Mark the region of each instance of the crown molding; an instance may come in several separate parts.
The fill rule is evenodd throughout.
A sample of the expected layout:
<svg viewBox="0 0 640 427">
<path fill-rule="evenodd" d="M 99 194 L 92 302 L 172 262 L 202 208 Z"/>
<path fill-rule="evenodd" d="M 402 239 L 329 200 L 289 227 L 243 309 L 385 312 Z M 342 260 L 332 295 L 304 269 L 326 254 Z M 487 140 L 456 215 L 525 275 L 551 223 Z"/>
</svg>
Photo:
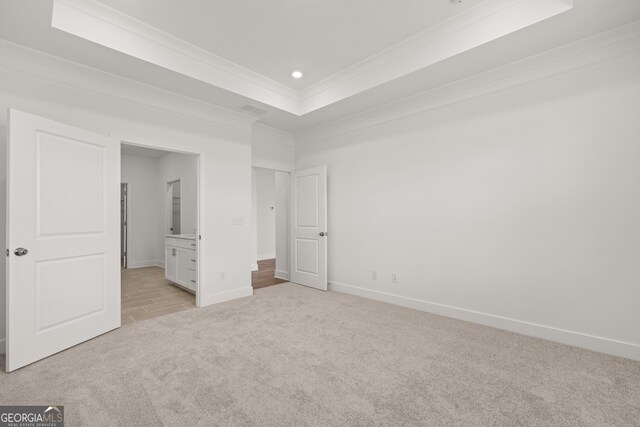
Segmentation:
<svg viewBox="0 0 640 427">
<path fill-rule="evenodd" d="M 260 142 L 266 142 L 279 144 L 288 147 L 293 147 L 295 143 L 294 133 L 287 132 L 258 122 L 253 124 L 253 130 L 254 140 L 258 140 Z M 259 134 L 259 139 L 254 137 Z"/>
<path fill-rule="evenodd" d="M 635 55 L 640 55 L 640 20 L 629 24 L 598 34 L 489 70 L 485 72 L 419 93 L 413 96 L 396 101 L 338 120 L 307 130 L 295 134 L 296 146 L 319 142 L 324 140 L 382 124 L 486 95 L 495 92 L 572 72 Z"/>
<path fill-rule="evenodd" d="M 296 90 L 169 34 L 94 0 L 53 0 L 52 27 L 173 71 L 249 98 L 298 116 L 303 115 L 411 73 L 571 9 L 574 0 L 486 0 L 428 29 L 301 91 Z"/>
<path fill-rule="evenodd" d="M 92 94 L 110 98 L 186 117 L 203 121 L 227 128 L 249 130 L 257 118 L 253 116 L 230 110 L 133 80 L 111 74 L 104 71 L 89 67 L 7 41 L 0 38 L 0 69 L 22 76 L 26 76 L 59 86 L 66 87 Z"/>
<path fill-rule="evenodd" d="M 433 26 L 314 85 L 307 88 L 301 92 L 301 113 L 304 114 L 364 91 L 396 79 L 454 56 L 569 10 L 573 8 L 573 0 L 488 0 L 461 12 Z"/>
<path fill-rule="evenodd" d="M 299 114 L 299 92 L 251 70 L 196 46 L 94 0 L 54 0 L 51 26 L 55 28 L 187 76 L 225 89 L 294 114 Z"/>
</svg>

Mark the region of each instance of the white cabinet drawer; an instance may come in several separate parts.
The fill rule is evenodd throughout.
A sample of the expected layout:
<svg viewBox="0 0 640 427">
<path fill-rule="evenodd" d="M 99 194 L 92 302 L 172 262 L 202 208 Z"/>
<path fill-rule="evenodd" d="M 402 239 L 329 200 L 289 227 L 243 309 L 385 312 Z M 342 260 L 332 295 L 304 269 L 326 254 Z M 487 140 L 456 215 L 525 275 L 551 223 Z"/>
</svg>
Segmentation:
<svg viewBox="0 0 640 427">
<path fill-rule="evenodd" d="M 172 239 L 176 241 L 176 246 L 182 248 L 195 250 L 196 248 L 196 242 L 195 240 L 187 239 Z"/>
<path fill-rule="evenodd" d="M 192 254 L 190 254 L 188 265 L 188 269 L 191 270 L 196 271 L 197 269 L 197 263 L 196 254 L 194 250 Z"/>
<path fill-rule="evenodd" d="M 189 270 L 188 273 L 188 283 L 191 285 L 195 286 L 197 283 L 197 272 L 193 270 Z"/>
</svg>

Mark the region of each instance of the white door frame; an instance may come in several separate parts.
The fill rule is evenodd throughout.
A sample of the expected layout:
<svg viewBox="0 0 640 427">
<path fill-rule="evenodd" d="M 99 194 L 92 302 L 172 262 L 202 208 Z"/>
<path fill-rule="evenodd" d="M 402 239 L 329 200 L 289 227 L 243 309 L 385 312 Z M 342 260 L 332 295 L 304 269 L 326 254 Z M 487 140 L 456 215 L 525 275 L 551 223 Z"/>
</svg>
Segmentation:
<svg viewBox="0 0 640 427">
<path fill-rule="evenodd" d="M 291 195 L 292 171 L 281 169 L 252 165 L 252 174 L 255 169 L 259 169 L 276 172 L 279 172 L 287 175 L 289 188 L 287 200 L 286 212 L 287 216 L 286 221 L 286 228 L 287 232 L 286 243 L 287 252 L 286 256 L 287 262 L 287 278 L 275 276 L 277 278 L 288 281 L 290 280 L 291 258 L 291 235 L 290 237 L 291 229 Z M 252 246 L 252 263 L 251 270 L 255 272 L 254 266 L 257 270 L 257 252 L 253 253 L 255 248 Z M 253 200 L 254 193 L 252 188 L 252 223 L 257 219 L 253 217 L 255 213 L 253 210 L 256 200 Z M 276 247 L 276 261 L 278 256 L 277 245 Z M 275 274 L 278 272 L 277 267 L 277 261 Z M 253 187 L 255 183 L 252 181 L 252 187 Z M 276 209 L 280 209 L 277 206 Z"/>
<path fill-rule="evenodd" d="M 123 247 L 124 249 L 124 263 L 123 268 L 128 268 L 128 259 L 129 253 L 128 249 L 129 245 L 129 220 L 130 202 L 129 191 L 130 193 L 131 184 L 127 182 L 121 182 L 121 186 L 124 185 L 126 190 L 125 193 L 125 210 L 124 212 L 125 216 L 124 235 L 124 239 L 125 243 Z M 123 232 L 120 236 L 122 237 Z"/>
<path fill-rule="evenodd" d="M 200 260 L 200 243 L 202 226 L 205 221 L 204 217 L 201 213 L 201 203 L 202 191 L 201 189 L 203 165 L 203 153 L 199 151 L 189 151 L 180 146 L 175 145 L 175 141 L 166 141 L 159 138 L 151 141 L 142 139 L 135 137 L 129 137 L 125 135 L 111 135 L 115 138 L 122 144 L 167 151 L 179 154 L 183 154 L 196 156 L 197 160 L 196 185 L 196 247 L 197 259 Z M 202 298 L 200 272 L 202 263 L 198 261 L 196 266 L 197 270 L 196 287 L 196 307 L 202 307 L 201 302 Z"/>
</svg>

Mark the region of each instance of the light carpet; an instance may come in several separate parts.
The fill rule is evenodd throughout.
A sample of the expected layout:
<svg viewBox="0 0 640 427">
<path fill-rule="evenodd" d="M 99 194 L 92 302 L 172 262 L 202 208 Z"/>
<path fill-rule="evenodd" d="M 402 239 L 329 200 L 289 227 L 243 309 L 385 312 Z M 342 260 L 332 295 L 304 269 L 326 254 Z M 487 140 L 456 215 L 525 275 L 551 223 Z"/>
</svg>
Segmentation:
<svg viewBox="0 0 640 427">
<path fill-rule="evenodd" d="M 640 425 L 640 363 L 469 323 L 333 292 L 325 293 L 288 283 L 258 290 L 254 296 L 201 309 L 191 310 L 129 325 L 9 374 L 0 373 L 0 404 L 64 404 L 67 426 L 162 425 L 314 426 L 521 425 Z"/>
</svg>

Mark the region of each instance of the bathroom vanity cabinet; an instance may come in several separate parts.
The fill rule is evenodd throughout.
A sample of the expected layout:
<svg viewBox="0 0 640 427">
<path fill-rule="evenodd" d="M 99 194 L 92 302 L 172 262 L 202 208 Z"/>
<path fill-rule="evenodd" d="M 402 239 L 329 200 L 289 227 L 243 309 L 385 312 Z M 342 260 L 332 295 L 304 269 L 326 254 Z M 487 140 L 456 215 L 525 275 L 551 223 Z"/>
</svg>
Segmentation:
<svg viewBox="0 0 640 427">
<path fill-rule="evenodd" d="M 195 235 L 167 235 L 165 238 L 165 275 L 166 279 L 183 288 L 195 293 L 197 286 L 197 244 Z"/>
</svg>

